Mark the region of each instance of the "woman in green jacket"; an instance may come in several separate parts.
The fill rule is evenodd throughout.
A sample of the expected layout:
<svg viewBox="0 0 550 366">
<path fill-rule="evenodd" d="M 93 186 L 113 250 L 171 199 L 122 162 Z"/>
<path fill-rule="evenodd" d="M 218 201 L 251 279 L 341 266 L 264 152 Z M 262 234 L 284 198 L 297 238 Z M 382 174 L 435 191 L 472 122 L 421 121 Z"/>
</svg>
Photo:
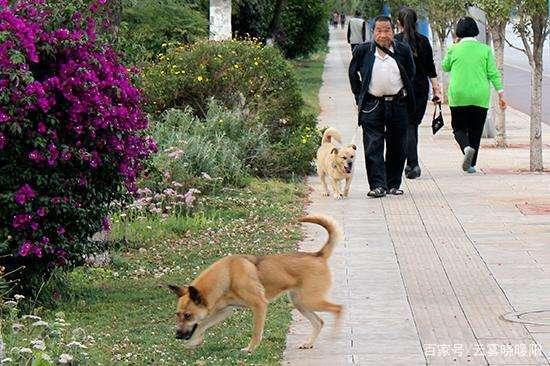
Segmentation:
<svg viewBox="0 0 550 366">
<path fill-rule="evenodd" d="M 462 169 L 470 173 L 474 173 L 482 133 L 490 101 L 490 83 L 497 90 L 499 98 L 499 105 L 502 110 L 506 108 L 500 74 L 497 68 L 491 48 L 473 38 L 480 33 L 474 18 L 464 17 L 458 21 L 456 28 L 457 39 L 454 45 L 450 47 L 442 63 L 443 70 L 451 73 L 448 91 L 448 96 L 451 113 L 453 133 L 464 155 Z"/>
</svg>

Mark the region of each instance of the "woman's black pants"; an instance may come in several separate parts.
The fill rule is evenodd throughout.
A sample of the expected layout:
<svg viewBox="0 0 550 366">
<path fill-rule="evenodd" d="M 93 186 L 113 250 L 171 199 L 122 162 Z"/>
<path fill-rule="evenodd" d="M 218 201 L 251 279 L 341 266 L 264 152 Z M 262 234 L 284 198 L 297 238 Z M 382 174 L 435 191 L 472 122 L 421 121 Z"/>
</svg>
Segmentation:
<svg viewBox="0 0 550 366">
<path fill-rule="evenodd" d="M 476 166 L 477 157 L 483 130 L 487 114 L 487 108 L 476 106 L 459 106 L 457 107 L 450 107 L 451 111 L 451 124 L 455 138 L 463 153 L 466 146 L 469 146 L 476 150 L 472 160 L 471 165 Z"/>
</svg>

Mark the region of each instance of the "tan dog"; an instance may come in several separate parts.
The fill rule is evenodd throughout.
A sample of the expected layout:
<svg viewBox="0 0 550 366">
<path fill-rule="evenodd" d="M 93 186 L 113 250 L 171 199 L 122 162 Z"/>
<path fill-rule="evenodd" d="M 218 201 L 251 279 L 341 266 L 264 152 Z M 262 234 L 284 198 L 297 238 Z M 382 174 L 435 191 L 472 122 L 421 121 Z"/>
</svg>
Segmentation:
<svg viewBox="0 0 550 366">
<path fill-rule="evenodd" d="M 328 239 L 322 249 L 315 253 L 302 252 L 263 256 L 243 255 L 230 255 L 215 262 L 195 279 L 190 286 L 182 287 L 170 285 L 170 289 L 179 297 L 177 307 L 177 325 L 176 338 L 187 340 L 185 347 L 192 348 L 202 344 L 204 333 L 208 328 L 222 321 L 232 314 L 233 307 L 249 307 L 253 313 L 253 333 L 251 341 L 243 351 L 252 352 L 258 345 L 262 338 L 268 302 L 283 292 L 288 292 L 293 305 L 309 320 L 314 330 L 309 338 L 300 348 L 311 348 L 323 325 L 323 321 L 314 311 L 332 312 L 339 319 L 342 309 L 341 305 L 333 304 L 325 299 L 331 284 L 331 276 L 327 263 L 335 245 L 340 239 L 341 233 L 336 223 L 329 217 L 318 215 L 304 217 L 300 221 L 313 223 L 323 226 L 328 232 Z"/>
<path fill-rule="evenodd" d="M 333 194 L 335 199 L 341 199 L 348 196 L 353 173 L 353 165 L 355 158 L 357 146 L 353 144 L 349 144 L 339 149 L 331 142 L 335 140 L 341 144 L 341 135 L 337 129 L 330 127 L 323 133 L 322 142 L 317 152 L 317 171 L 323 185 L 323 196 L 329 196 L 328 187 L 326 181 L 327 174 L 331 179 Z M 345 185 L 343 193 L 340 189 L 340 182 L 345 179 Z"/>
</svg>

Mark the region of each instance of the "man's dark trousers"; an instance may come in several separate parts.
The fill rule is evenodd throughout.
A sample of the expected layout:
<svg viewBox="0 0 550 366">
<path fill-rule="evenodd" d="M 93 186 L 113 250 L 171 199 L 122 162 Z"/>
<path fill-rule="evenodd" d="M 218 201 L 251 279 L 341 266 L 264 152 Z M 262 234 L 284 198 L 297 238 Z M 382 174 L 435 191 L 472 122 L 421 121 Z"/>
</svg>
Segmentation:
<svg viewBox="0 0 550 366">
<path fill-rule="evenodd" d="M 359 121 L 363 129 L 363 140 L 365 152 L 365 159 L 368 181 L 371 190 L 381 187 L 387 190 L 393 188 L 400 188 L 406 156 L 406 139 L 408 120 L 407 106 L 405 100 L 386 101 L 378 99 L 372 99 L 365 102 L 360 114 Z M 384 140 L 386 140 L 386 157 L 384 163 Z"/>
</svg>

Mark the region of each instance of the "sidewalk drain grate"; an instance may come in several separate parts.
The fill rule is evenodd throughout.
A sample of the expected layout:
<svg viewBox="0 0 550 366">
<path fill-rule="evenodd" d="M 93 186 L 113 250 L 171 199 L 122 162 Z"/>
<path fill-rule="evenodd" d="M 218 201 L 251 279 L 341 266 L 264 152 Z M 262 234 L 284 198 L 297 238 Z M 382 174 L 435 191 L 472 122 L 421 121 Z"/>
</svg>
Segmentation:
<svg viewBox="0 0 550 366">
<path fill-rule="evenodd" d="M 550 310 L 535 310 L 537 311 L 521 312 L 512 312 L 501 315 L 501 319 L 510 322 L 526 324 L 544 326 L 550 326 Z"/>
<path fill-rule="evenodd" d="M 520 204 L 516 204 L 516 206 L 520 211 L 523 215 L 550 215 L 550 204 L 537 204 L 524 203 Z"/>
</svg>

